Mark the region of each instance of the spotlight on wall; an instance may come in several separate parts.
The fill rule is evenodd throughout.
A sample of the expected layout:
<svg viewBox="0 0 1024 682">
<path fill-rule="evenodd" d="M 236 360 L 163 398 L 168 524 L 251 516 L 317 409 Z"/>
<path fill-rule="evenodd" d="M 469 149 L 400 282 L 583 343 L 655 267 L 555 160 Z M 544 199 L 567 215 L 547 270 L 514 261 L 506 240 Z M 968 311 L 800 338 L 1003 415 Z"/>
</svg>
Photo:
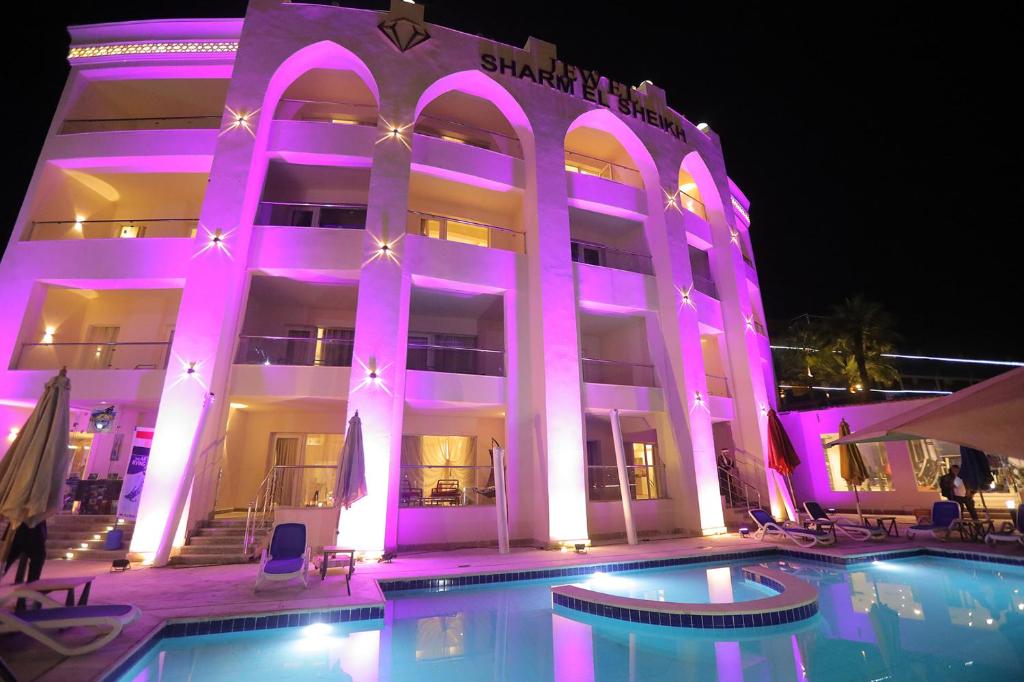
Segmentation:
<svg viewBox="0 0 1024 682">
<path fill-rule="evenodd" d="M 695 308 L 695 303 L 692 297 L 692 293 L 694 286 L 692 283 L 690 286 L 685 289 L 677 287 L 680 297 L 680 301 L 681 305 L 686 305 Z"/>
<path fill-rule="evenodd" d="M 1012 499 L 1008 499 L 1007 501 L 1006 499 L 1006 508 L 1012 510 L 1016 508 L 1016 501 Z"/>
<path fill-rule="evenodd" d="M 73 226 L 75 230 L 79 232 L 83 230 L 83 220 L 80 218 L 76 218 L 76 220 Z"/>
<path fill-rule="evenodd" d="M 186 370 L 186 374 L 191 375 L 195 374 L 196 372 L 196 365 L 197 363 L 193 361 L 188 363 L 188 366 Z"/>
<path fill-rule="evenodd" d="M 42 339 L 41 343 L 46 344 L 52 344 L 54 340 L 54 336 L 56 329 L 53 327 L 46 327 Z"/>
<path fill-rule="evenodd" d="M 20 432 L 20 427 L 11 427 L 7 436 L 8 442 L 13 442 L 17 437 Z"/>
</svg>

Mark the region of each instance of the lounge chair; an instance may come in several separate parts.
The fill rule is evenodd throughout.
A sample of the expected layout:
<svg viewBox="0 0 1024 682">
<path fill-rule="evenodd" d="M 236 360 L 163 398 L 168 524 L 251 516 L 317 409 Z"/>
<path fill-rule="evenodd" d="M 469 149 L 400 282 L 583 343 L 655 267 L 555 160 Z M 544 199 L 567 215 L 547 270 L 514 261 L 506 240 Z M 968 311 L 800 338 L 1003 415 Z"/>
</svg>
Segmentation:
<svg viewBox="0 0 1024 682">
<path fill-rule="evenodd" d="M 748 509 L 748 513 L 757 525 L 758 529 L 754 534 L 755 539 L 763 541 L 769 536 L 778 537 L 783 537 L 802 547 L 810 547 L 816 545 L 831 545 L 836 541 L 832 532 L 823 530 L 819 531 L 781 524 L 774 519 L 767 511 L 759 508 Z"/>
<path fill-rule="evenodd" d="M 0 611 L 0 633 L 20 632 L 64 656 L 75 656 L 96 651 L 117 637 L 125 626 L 136 620 L 141 612 L 137 607 L 129 605 L 100 605 L 68 606 L 28 587 L 18 587 L 5 593 L 3 597 L 4 604 Z M 96 637 L 84 643 L 66 644 L 49 634 L 70 628 L 94 628 L 98 631 Z M 8 605 L 12 605 L 19 599 L 38 603 L 41 607 L 25 610 L 8 610 Z"/>
<path fill-rule="evenodd" d="M 927 534 L 935 538 L 939 538 L 941 533 L 943 539 L 948 539 L 951 532 L 959 527 L 961 516 L 961 510 L 958 502 L 948 501 L 937 501 L 933 504 L 930 523 L 919 523 L 907 529 L 906 533 L 908 538 L 912 539 L 919 534 Z"/>
<path fill-rule="evenodd" d="M 999 542 L 1016 542 L 1024 546 L 1024 508 L 1018 507 L 1016 511 L 1014 522 L 1004 522 L 1000 531 L 988 533 L 985 538 L 986 544 L 993 546 Z"/>
<path fill-rule="evenodd" d="M 301 523 L 281 523 L 274 528 L 269 550 L 265 547 L 262 551 L 256 583 L 254 590 L 258 591 L 264 582 L 281 582 L 296 579 L 301 580 L 303 586 L 308 588 L 308 573 L 311 551 L 306 542 L 306 525 Z"/>
<path fill-rule="evenodd" d="M 821 524 L 831 524 L 837 533 L 841 533 L 851 539 L 858 541 L 865 541 L 870 539 L 879 540 L 886 538 L 885 531 L 879 528 L 871 528 L 861 525 L 840 517 L 832 520 L 819 503 L 812 501 L 805 501 L 803 507 L 814 522 Z"/>
<path fill-rule="evenodd" d="M 436 483 L 430 494 L 432 500 L 437 500 L 445 503 L 449 505 L 457 505 L 461 495 L 461 491 L 459 481 L 455 479 L 439 479 Z"/>
</svg>

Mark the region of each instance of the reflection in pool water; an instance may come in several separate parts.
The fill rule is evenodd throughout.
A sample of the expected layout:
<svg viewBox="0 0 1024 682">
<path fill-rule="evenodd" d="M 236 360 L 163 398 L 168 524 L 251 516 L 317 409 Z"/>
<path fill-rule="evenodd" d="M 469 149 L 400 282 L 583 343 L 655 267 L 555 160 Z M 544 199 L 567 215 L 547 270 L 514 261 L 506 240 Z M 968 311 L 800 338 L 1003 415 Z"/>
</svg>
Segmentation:
<svg viewBox="0 0 1024 682">
<path fill-rule="evenodd" d="M 561 681 L 648 680 L 808 681 L 823 680 L 1021 680 L 1024 663 L 1024 568 L 933 558 L 916 558 L 839 568 L 800 561 L 773 561 L 769 564 L 815 583 L 820 591 L 820 615 L 801 623 L 752 630 L 692 631 L 631 624 L 551 609 L 549 587 L 566 579 L 430 592 L 395 593 L 389 601 L 386 620 L 163 640 L 125 679 L 140 682 L 226 680 L 439 680 L 465 682 L 476 680 L 557 680 Z M 711 563 L 703 566 L 608 575 L 597 580 L 610 588 L 648 590 L 659 584 L 667 597 L 704 590 L 704 600 L 725 601 L 746 589 L 737 569 Z"/>
</svg>

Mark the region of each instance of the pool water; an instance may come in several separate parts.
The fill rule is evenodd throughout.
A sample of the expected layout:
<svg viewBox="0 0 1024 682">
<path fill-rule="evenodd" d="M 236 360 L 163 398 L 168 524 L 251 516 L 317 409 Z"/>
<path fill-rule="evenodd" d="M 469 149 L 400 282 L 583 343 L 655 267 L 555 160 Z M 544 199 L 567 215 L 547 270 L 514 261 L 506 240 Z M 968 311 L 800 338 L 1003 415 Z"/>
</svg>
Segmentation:
<svg viewBox="0 0 1024 682">
<path fill-rule="evenodd" d="M 757 594 L 738 577 L 738 566 L 765 563 L 815 583 L 820 590 L 820 614 L 800 623 L 747 630 L 702 631 L 673 629 L 611 620 L 552 608 L 549 586 L 568 582 L 568 578 L 452 589 L 444 592 L 396 592 L 390 596 L 385 620 L 194 637 L 165 639 L 120 680 L 138 682 L 229 680 L 407 680 L 471 682 L 475 680 L 532 681 L 679 680 L 766 681 L 983 680 L 992 682 L 1024 679 L 1024 568 L 929 557 L 923 557 L 839 567 L 782 558 L 610 574 L 600 587 L 644 597 L 663 589 L 665 598 L 687 595 L 718 601 L 733 589 L 735 598 Z"/>
</svg>

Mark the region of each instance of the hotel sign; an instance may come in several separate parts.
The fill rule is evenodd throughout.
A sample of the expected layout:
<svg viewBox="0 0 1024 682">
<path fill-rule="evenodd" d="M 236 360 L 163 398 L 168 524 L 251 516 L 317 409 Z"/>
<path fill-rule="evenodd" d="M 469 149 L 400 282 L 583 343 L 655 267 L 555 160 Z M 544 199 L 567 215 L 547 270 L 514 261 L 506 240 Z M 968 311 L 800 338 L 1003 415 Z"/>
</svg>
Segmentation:
<svg viewBox="0 0 1024 682">
<path fill-rule="evenodd" d="M 480 66 L 483 71 L 530 81 L 605 107 L 622 115 L 632 117 L 664 131 L 685 142 L 686 138 L 685 131 L 675 116 L 668 112 L 660 112 L 647 107 L 638 97 L 636 90 L 625 84 L 600 75 L 599 71 L 580 68 L 551 58 L 547 69 L 486 52 L 480 55 Z"/>
</svg>

